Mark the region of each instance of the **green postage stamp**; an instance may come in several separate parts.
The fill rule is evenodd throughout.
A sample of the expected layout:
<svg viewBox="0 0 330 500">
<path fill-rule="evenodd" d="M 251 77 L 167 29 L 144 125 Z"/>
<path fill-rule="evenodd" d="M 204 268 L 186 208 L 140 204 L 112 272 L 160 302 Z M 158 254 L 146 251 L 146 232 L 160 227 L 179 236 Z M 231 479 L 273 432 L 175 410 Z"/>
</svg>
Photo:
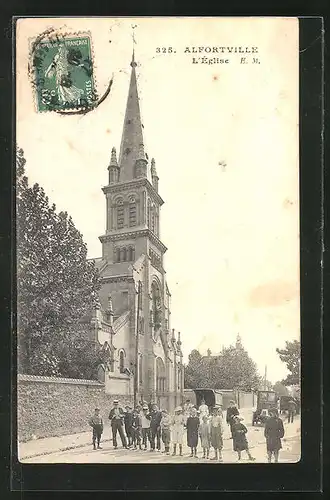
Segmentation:
<svg viewBox="0 0 330 500">
<path fill-rule="evenodd" d="M 46 111 L 55 111 L 62 112 L 85 109 L 91 108 L 97 99 L 93 74 L 93 64 L 92 57 L 91 40 L 89 35 L 70 35 L 52 38 L 48 38 L 47 41 L 40 41 L 35 43 L 33 51 L 33 63 L 35 71 L 35 80 L 37 108 L 39 112 Z"/>
</svg>

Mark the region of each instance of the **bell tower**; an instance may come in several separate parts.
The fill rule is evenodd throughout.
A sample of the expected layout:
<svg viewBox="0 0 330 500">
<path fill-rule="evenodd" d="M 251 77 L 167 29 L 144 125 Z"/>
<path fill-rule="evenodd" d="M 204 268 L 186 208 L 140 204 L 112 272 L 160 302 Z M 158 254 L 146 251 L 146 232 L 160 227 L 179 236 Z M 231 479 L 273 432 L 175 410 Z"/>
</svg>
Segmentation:
<svg viewBox="0 0 330 500">
<path fill-rule="evenodd" d="M 159 258 L 161 262 L 166 248 L 160 240 L 160 208 L 164 202 L 158 192 L 158 184 L 159 180 L 156 170 L 154 158 L 150 164 L 144 147 L 143 130 L 137 84 L 135 55 L 133 50 L 131 64 L 131 74 L 118 161 L 115 147 L 112 148 L 109 166 L 108 185 L 103 188 L 106 199 L 106 233 L 99 238 L 102 244 L 102 256 L 104 260 L 113 264 L 126 262 L 132 264 L 142 253 L 149 255 L 150 243 L 157 248 Z"/>
</svg>

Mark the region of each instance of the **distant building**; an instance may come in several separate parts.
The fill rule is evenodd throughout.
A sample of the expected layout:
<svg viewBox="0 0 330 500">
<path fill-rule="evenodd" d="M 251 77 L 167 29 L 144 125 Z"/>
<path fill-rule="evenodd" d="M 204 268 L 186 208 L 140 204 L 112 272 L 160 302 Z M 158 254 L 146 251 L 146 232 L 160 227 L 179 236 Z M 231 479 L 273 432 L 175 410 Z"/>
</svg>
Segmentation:
<svg viewBox="0 0 330 500">
<path fill-rule="evenodd" d="M 166 281 L 166 274 L 163 264 L 163 256 L 167 249 L 160 238 L 160 208 L 164 202 L 158 191 L 159 179 L 154 158 L 149 162 L 145 152 L 136 77 L 136 65 L 133 52 L 129 90 L 120 150 L 118 160 L 116 150 L 112 149 L 108 172 L 108 185 L 103 188 L 106 201 L 106 232 L 100 238 L 102 245 L 102 257 L 94 259 L 100 274 L 101 288 L 99 295 L 99 303 L 95 309 L 93 317 L 93 335 L 109 354 L 109 362 L 103 375 L 108 393 L 128 395 L 133 393 L 133 373 L 138 370 L 138 388 L 139 398 L 155 401 L 161 406 L 166 406 L 171 409 L 182 401 L 184 378 L 180 333 L 176 336 L 170 325 L 170 304 L 171 296 Z M 142 284 L 142 305 L 140 315 L 140 327 L 138 362 L 136 367 L 137 293 L 139 280 Z"/>
</svg>

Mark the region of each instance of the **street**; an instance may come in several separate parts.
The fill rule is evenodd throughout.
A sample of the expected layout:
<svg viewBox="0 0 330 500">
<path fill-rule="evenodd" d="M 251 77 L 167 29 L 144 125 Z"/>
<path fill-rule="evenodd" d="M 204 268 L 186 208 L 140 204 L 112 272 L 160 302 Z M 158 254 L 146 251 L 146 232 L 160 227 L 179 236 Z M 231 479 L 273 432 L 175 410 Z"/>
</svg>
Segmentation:
<svg viewBox="0 0 330 500">
<path fill-rule="evenodd" d="M 102 450 L 93 450 L 92 445 L 80 447 L 75 449 L 60 452 L 56 452 L 41 456 L 20 460 L 24 463 L 179 463 L 218 463 L 214 461 L 201 458 L 203 454 L 199 444 L 197 452 L 198 458 L 189 458 L 190 450 L 184 441 L 183 456 L 174 456 L 155 451 L 154 452 L 141 450 L 127 450 L 119 446 L 117 450 L 114 450 L 111 441 L 105 441 L 101 446 Z M 291 463 L 299 461 L 300 457 L 300 419 L 296 418 L 295 422 L 291 424 L 287 424 L 284 420 L 285 433 L 280 454 L 279 462 L 284 463 Z M 247 436 L 252 456 L 256 459 L 254 463 L 267 463 L 266 447 L 263 427 L 254 427 L 250 424 L 245 423 L 248 429 Z M 237 453 L 233 451 L 228 426 L 225 424 L 223 455 L 223 463 L 239 463 L 237 459 Z M 251 463 L 248 459 L 245 452 L 242 452 L 242 459 L 240 463 Z M 214 457 L 214 452 L 212 448 L 210 451 L 210 458 Z"/>
</svg>

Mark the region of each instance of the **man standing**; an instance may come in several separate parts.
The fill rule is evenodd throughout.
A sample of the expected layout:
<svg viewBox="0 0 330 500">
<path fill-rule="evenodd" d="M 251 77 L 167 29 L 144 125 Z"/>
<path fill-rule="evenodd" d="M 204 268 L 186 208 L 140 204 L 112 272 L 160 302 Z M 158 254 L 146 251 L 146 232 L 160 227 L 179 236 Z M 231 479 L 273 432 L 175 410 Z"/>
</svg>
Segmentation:
<svg viewBox="0 0 330 500">
<path fill-rule="evenodd" d="M 155 449 L 155 439 L 156 441 L 156 445 L 157 451 L 160 451 L 161 447 L 160 438 L 161 440 L 161 434 L 160 423 L 162 418 L 162 414 L 159 410 L 157 405 L 155 404 L 154 404 L 150 413 L 151 417 L 150 423 L 151 439 L 151 450 L 154 451 Z"/>
<path fill-rule="evenodd" d="M 119 401 L 114 399 L 113 406 L 110 412 L 109 417 L 111 423 L 113 442 L 114 449 L 117 449 L 117 430 L 121 438 L 122 446 L 127 449 L 128 448 L 126 438 L 123 429 L 123 423 L 124 413 L 123 409 L 119 405 Z"/>
<path fill-rule="evenodd" d="M 148 441 L 150 442 L 151 438 L 150 427 L 151 420 L 151 416 L 149 410 L 148 404 L 144 404 L 142 408 L 141 418 L 142 438 L 142 443 L 144 447 L 145 452 L 147 449 Z"/>
<path fill-rule="evenodd" d="M 288 403 L 288 423 L 293 423 L 294 419 L 294 416 L 296 412 L 296 404 L 294 400 L 292 398 Z"/>
<path fill-rule="evenodd" d="M 273 454 L 275 463 L 278 463 L 279 456 L 279 452 L 282 447 L 281 440 L 284 436 L 284 428 L 282 420 L 278 416 L 278 412 L 276 408 L 270 408 L 269 413 L 270 417 L 266 420 L 264 432 L 264 435 L 266 439 L 266 446 L 268 458 L 268 463 L 271 463 L 272 459 Z"/>
<path fill-rule="evenodd" d="M 233 438 L 233 434 L 232 429 L 234 421 L 233 417 L 240 414 L 239 413 L 235 401 L 231 400 L 229 403 L 229 407 L 227 408 L 226 419 L 227 424 L 230 426 L 231 435 L 231 439 Z"/>
</svg>

